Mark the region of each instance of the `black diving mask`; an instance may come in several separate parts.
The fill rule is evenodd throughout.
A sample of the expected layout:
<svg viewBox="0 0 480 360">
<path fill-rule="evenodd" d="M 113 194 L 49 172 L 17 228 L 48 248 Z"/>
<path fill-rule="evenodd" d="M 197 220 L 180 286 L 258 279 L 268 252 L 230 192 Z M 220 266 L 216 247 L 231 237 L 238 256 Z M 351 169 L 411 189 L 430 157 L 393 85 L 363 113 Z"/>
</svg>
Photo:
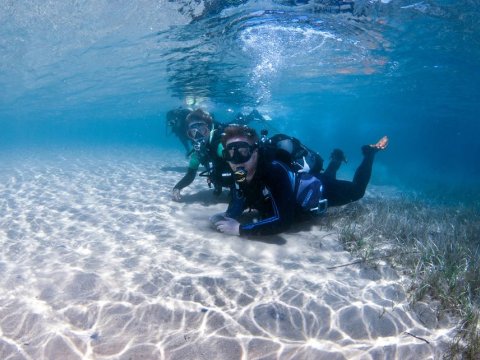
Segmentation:
<svg viewBox="0 0 480 360">
<path fill-rule="evenodd" d="M 247 142 L 243 141 L 239 141 L 228 144 L 222 153 L 223 159 L 234 164 L 241 164 L 249 161 L 256 147 L 255 145 L 251 145 Z"/>
</svg>

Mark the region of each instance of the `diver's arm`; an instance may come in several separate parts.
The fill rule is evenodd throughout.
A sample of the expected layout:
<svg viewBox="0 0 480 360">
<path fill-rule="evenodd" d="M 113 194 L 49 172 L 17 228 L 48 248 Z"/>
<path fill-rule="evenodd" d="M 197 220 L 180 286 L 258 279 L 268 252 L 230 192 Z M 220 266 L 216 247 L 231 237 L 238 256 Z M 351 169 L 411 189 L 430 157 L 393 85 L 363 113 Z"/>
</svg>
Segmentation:
<svg viewBox="0 0 480 360">
<path fill-rule="evenodd" d="M 242 214 L 245 208 L 245 204 L 246 202 L 244 197 L 240 191 L 235 187 L 231 187 L 231 200 L 227 209 L 225 213 L 216 214 L 210 218 L 210 221 L 215 228 L 220 232 L 229 235 L 240 235 L 239 231 L 240 223 L 235 219 Z"/>
<path fill-rule="evenodd" d="M 235 219 L 242 214 L 245 208 L 245 199 L 235 187 L 231 187 L 231 200 L 227 209 L 226 212 L 213 215 L 210 219 L 211 224 L 220 232 L 231 235 L 239 235 L 239 229 L 240 223 Z"/>
<path fill-rule="evenodd" d="M 195 153 L 193 153 L 190 159 L 189 165 L 186 173 L 182 179 L 174 186 L 173 190 L 180 190 L 188 186 L 192 183 L 196 176 L 196 174 L 200 165 L 199 159 Z"/>
<path fill-rule="evenodd" d="M 263 235 L 270 235 L 279 233 L 284 231 L 292 224 L 294 217 L 296 202 L 295 203 L 294 184 L 295 184 L 294 175 L 283 163 L 274 160 L 266 173 L 265 183 L 271 194 L 271 198 L 273 213 L 270 217 L 254 223 L 242 224 L 239 230 L 240 236 Z"/>
<path fill-rule="evenodd" d="M 190 185 L 194 180 L 196 176 L 197 170 L 197 169 L 188 168 L 187 172 L 184 176 L 174 187 L 174 189 L 176 189 L 180 190 Z"/>
<path fill-rule="evenodd" d="M 226 218 L 227 217 L 236 219 L 237 218 L 242 214 L 245 209 L 245 199 L 241 194 L 236 187 L 232 186 L 230 193 L 231 199 L 231 200 L 225 213 Z"/>
</svg>

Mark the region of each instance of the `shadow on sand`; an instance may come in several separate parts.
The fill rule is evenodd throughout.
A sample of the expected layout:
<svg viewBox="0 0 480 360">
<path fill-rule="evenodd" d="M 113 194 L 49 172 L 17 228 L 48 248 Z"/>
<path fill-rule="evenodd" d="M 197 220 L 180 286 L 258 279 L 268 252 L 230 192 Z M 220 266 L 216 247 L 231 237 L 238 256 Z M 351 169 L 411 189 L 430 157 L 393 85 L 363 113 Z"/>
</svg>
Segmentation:
<svg viewBox="0 0 480 360">
<path fill-rule="evenodd" d="M 181 173 L 185 173 L 187 169 L 187 166 L 164 166 L 159 169 L 163 171 L 168 171 Z"/>
<path fill-rule="evenodd" d="M 203 190 L 196 193 L 182 195 L 181 202 L 189 204 L 195 203 L 199 203 L 206 206 L 216 204 L 223 203 L 228 204 L 229 200 L 229 193 L 228 189 L 224 189 L 221 194 L 217 196 L 213 194 L 213 189 L 206 189 L 208 190 Z"/>
<path fill-rule="evenodd" d="M 263 242 L 263 243 L 275 245 L 285 245 L 287 242 L 284 238 L 278 235 L 271 235 L 269 236 L 258 236 L 246 238 L 247 241 Z"/>
</svg>

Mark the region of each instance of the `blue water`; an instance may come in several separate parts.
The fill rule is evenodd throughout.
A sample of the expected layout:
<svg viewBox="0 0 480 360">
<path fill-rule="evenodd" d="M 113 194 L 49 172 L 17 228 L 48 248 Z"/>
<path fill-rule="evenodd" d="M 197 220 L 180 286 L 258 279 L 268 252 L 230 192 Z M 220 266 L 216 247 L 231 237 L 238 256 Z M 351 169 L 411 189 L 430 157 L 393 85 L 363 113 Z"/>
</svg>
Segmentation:
<svg viewBox="0 0 480 360">
<path fill-rule="evenodd" d="M 440 358 L 453 336 L 455 323 L 437 315 L 436 302 L 409 304 L 409 282 L 385 263 L 373 268 L 354 264 L 356 258 L 341 247 L 336 230 L 324 229 L 331 216 L 275 236 L 250 241 L 220 234 L 209 226 L 208 217 L 225 210 L 228 200 L 227 191 L 215 199 L 201 178 L 182 191 L 183 202 L 171 201 L 171 190 L 188 165 L 180 142 L 165 129 L 165 113 L 178 106 L 203 107 L 221 121 L 231 121 L 237 112 L 256 109 L 271 120 L 254 126 L 294 135 L 327 158 L 333 148 L 342 147 L 350 161 L 340 169 L 340 178 L 350 178 L 360 159 L 360 147 L 388 134 L 391 142 L 387 150 L 378 154 L 363 205 L 412 193 L 420 200 L 444 200 L 478 205 L 480 183 L 478 102 L 480 98 L 480 3 L 475 0 L 375 1 L 323 0 L 247 1 L 87 0 L 0 0 L 0 359 L 266 359 Z M 428 234 L 440 232 L 435 219 Z"/>
<path fill-rule="evenodd" d="M 290 1 L 153 1 L 131 2 L 63 1 L 14 1 L 1 0 L 0 11 L 0 149 L 7 157 L 15 149 L 30 148 L 116 145 L 152 146 L 169 149 L 182 149 L 176 139 L 166 134 L 164 118 L 166 111 L 182 105 L 201 106 L 214 113 L 219 120 L 229 121 L 239 111 L 255 108 L 271 118 L 270 129 L 294 134 L 327 158 L 332 148 L 342 147 L 354 164 L 360 157 L 359 147 L 386 134 L 391 138 L 391 146 L 378 160 L 378 169 L 372 181 L 384 184 L 406 185 L 415 189 L 433 184 L 474 189 L 480 181 L 478 101 L 480 97 L 480 41 L 480 5 L 478 1 Z"/>
</svg>

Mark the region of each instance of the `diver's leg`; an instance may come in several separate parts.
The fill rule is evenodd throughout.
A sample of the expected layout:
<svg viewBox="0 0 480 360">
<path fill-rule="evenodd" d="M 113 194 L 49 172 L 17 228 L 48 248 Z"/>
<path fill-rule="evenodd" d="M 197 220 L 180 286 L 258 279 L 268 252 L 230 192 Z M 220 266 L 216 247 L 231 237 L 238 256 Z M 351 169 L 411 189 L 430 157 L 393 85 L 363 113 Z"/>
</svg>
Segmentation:
<svg viewBox="0 0 480 360">
<path fill-rule="evenodd" d="M 328 206 L 338 206 L 347 204 L 351 202 L 356 201 L 363 197 L 371 174 L 371 170 L 373 162 L 373 157 L 365 157 L 355 174 L 353 181 L 338 180 L 328 176 L 323 175 L 321 178 L 324 190 L 324 196 L 328 201 Z"/>
<path fill-rule="evenodd" d="M 340 180 L 335 179 L 324 175 L 326 174 L 321 174 L 320 178 L 322 182 L 323 188 L 323 196 L 328 202 L 328 206 L 339 206 L 344 205 L 357 200 L 359 198 L 357 194 L 356 188 L 354 183 L 350 181 Z"/>
<path fill-rule="evenodd" d="M 356 171 L 352 182 L 337 180 L 331 177 L 323 175 L 321 179 L 324 186 L 325 197 L 328 201 L 329 206 L 337 206 L 346 204 L 361 199 L 364 195 L 368 184 L 370 180 L 373 165 L 374 157 L 377 152 L 386 148 L 388 144 L 388 138 L 384 137 L 380 141 L 373 145 L 366 145 L 362 147 L 362 150 L 364 157 L 362 162 Z"/>
<path fill-rule="evenodd" d="M 360 195 L 360 199 L 364 195 L 367 186 L 370 180 L 375 155 L 378 151 L 383 150 L 388 146 L 388 138 L 385 136 L 375 144 L 371 145 L 366 145 L 362 146 L 362 152 L 364 157 L 362 162 L 356 171 L 352 182 L 356 185 L 358 195 Z"/>
<path fill-rule="evenodd" d="M 338 149 L 334 149 L 330 157 L 330 161 L 325 171 L 324 170 L 324 175 L 329 177 L 333 179 L 336 179 L 337 172 L 341 166 L 342 162 L 347 162 L 347 160 L 342 150 Z"/>
</svg>

